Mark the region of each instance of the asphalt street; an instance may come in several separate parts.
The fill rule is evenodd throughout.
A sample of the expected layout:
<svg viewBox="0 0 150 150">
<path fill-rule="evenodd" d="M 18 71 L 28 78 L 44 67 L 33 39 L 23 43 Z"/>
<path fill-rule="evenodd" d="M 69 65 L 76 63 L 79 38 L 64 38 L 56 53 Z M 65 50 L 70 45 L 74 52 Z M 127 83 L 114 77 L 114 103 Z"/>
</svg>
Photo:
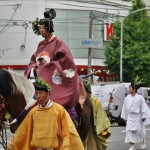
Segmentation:
<svg viewBox="0 0 150 150">
<path fill-rule="evenodd" d="M 125 138 L 125 127 L 111 127 L 112 134 L 110 138 L 108 140 L 108 146 L 107 150 L 127 150 L 131 147 L 130 146 L 129 144 L 124 142 Z M 146 150 L 150 150 L 150 126 L 147 126 L 146 129 L 147 134 L 146 136 L 147 146 Z M 141 147 L 140 143 L 137 143 L 135 148 L 137 149 L 135 150 L 141 150 L 140 145 Z"/>
<path fill-rule="evenodd" d="M 124 142 L 125 136 L 125 127 L 121 127 L 115 126 L 116 127 L 111 127 L 111 130 L 112 134 L 110 138 L 109 138 L 107 142 L 108 142 L 108 146 L 107 150 L 128 150 L 130 146 L 129 144 Z M 147 146 L 146 150 L 150 150 L 150 126 L 147 126 L 146 128 L 147 134 L 146 136 Z M 7 129 L 7 140 L 9 144 L 10 141 L 12 136 L 12 132 L 11 134 L 9 129 Z M 136 150 L 141 150 L 140 146 L 140 142 L 139 144 L 136 144 Z M 0 150 L 5 150 L 1 147 L 3 146 L 0 146 Z"/>
</svg>

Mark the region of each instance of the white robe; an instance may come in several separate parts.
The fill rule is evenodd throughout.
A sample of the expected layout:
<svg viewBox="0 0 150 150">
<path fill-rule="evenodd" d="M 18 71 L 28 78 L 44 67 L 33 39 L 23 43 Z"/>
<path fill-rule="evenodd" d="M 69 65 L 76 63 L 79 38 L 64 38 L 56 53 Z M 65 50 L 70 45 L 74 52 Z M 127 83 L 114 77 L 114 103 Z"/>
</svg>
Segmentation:
<svg viewBox="0 0 150 150">
<path fill-rule="evenodd" d="M 126 129 L 126 133 L 125 142 L 127 143 L 131 142 L 133 143 L 137 143 L 142 141 L 146 134 L 145 123 L 146 121 L 148 124 L 147 120 L 149 120 L 150 116 L 150 111 L 146 103 L 144 97 L 138 94 L 137 94 L 134 96 L 133 96 L 130 94 L 125 98 L 122 110 L 121 117 L 122 118 L 127 121 Z M 141 120 L 142 118 L 146 118 L 146 119 L 143 123 Z"/>
</svg>

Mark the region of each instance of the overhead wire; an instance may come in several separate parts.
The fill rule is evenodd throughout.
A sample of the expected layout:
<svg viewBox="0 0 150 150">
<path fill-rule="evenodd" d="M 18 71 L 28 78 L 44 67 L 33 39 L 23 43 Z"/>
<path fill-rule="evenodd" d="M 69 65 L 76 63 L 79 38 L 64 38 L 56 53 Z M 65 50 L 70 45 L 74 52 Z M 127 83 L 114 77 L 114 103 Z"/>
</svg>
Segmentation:
<svg viewBox="0 0 150 150">
<path fill-rule="evenodd" d="M 11 18 L 9 19 L 8 23 L 4 26 L 4 28 L 0 31 L 0 33 L 3 32 L 4 29 L 7 27 L 8 24 L 10 23 L 10 21 L 12 21 L 13 16 L 14 16 L 15 12 L 14 13 Z M 22 22 L 24 21 L 24 22 L 29 22 L 27 20 L 14 20 L 16 21 L 19 22 L 19 21 L 22 21 Z M 107 18 L 113 18 L 114 16 L 112 16 L 113 14 L 109 14 L 109 15 L 112 15 L 110 16 L 109 17 L 107 16 Z M 74 18 L 68 19 L 68 18 L 67 19 L 63 19 L 63 21 L 65 20 L 74 20 Z M 89 3 L 89 2 L 77 1 L 77 2 L 81 2 L 81 3 Z M 15 5 L 1 5 L 1 6 L 15 6 Z M 65 23 L 61 21 L 60 23 Z M 78 22 L 78 23 L 83 23 L 83 22 Z M 109 9 L 109 10 L 113 10 L 113 9 Z M 101 12 L 101 13 L 104 13 L 104 12 Z M 77 19 L 80 19 L 80 18 L 77 18 Z M 17 9 L 14 10 L 16 11 Z M 100 2 L 98 2 L 99 4 Z M 114 5 L 115 7 L 116 5 Z M 95 8 L 94 6 L 93 8 Z M 108 8 L 106 8 L 107 10 Z M 107 5 L 107 4 L 104 4 Z M 105 9 L 105 8 L 102 8 Z M 89 17 L 86 17 L 89 18 Z M 90 2 L 91 3 L 91 2 Z M 97 3 L 97 2 L 96 3 Z M 110 5 L 109 6 L 110 6 Z M 113 6 L 113 5 L 112 5 Z M 23 6 L 24 7 L 24 6 Z M 32 6 L 33 7 L 33 6 Z M 85 6 L 84 6 L 85 7 Z M 118 10 L 119 10 L 119 9 Z M 0 19 L 1 20 L 1 19 Z M 68 21 L 67 21 L 68 22 Z"/>
<path fill-rule="evenodd" d="M 72 18 L 57 18 L 57 20 L 53 22 L 58 23 L 67 23 L 82 24 L 88 24 L 89 17 L 79 17 L 75 18 L 76 17 Z M 13 26 L 22 26 L 22 24 L 18 24 L 18 22 L 20 23 L 24 22 L 31 23 L 31 20 L 12 20 L 12 19 L 14 16 L 18 8 L 18 5 L 14 12 L 12 16 L 9 20 L 7 19 L 4 20 L 7 21 L 8 21 L 6 25 L 4 27 L 0 32 L 0 33 L 3 32 L 7 31 L 7 30 Z M 83 22 L 77 21 L 71 22 L 76 19 L 78 20 L 81 19 L 88 19 L 87 22 Z M 110 19 L 117 17 L 113 15 L 115 14 L 108 14 L 110 16 L 106 17 Z M 109 9 L 110 10 L 118 10 L 122 11 L 127 10 L 129 9 Z M 77 27 L 67 26 L 70 28 L 72 27 L 74 29 L 78 29 L 79 28 L 81 29 L 81 25 L 80 27 Z M 105 23 L 100 23 L 98 24 L 93 24 L 96 25 L 102 25 Z M 12 48 L 6 48 L 8 49 L 4 49 L 7 50 L 14 49 Z M 104 15 L 102 16 L 100 17 L 103 18 L 106 16 Z M 97 7 L 90 7 L 88 8 L 93 8 L 93 9 Z M 7 29 L 5 28 L 9 26 L 8 25 L 10 25 L 9 28 Z M 111 5 L 105 4 L 106 6 L 110 6 Z M 9 6 L 16 6 L 14 5 L 6 5 Z M 34 7 L 32 6 L 28 7 L 26 8 L 29 8 Z M 100 12 L 99 10 L 99 13 L 103 13 L 105 12 Z M 17 22 L 17 24 L 14 24 L 14 22 Z M 108 8 L 102 8 L 104 9 L 108 9 Z M 101 31 L 100 29 L 96 29 L 96 30 L 100 30 Z M 111 6 L 115 6 L 117 5 L 113 5 Z M 82 27 L 83 28 L 85 29 L 85 27 Z M 87 29 L 88 27 L 88 26 L 86 27 Z M 77 6 L 79 7 L 78 4 Z M 150 6 L 146 6 L 149 7 L 150 7 Z M 12 24 L 11 26 L 10 23 Z M 2 7 L 1 5 L 0 7 Z M 59 27 L 58 25 L 57 27 Z M 97 21 L 98 23 L 98 20 Z"/>
<path fill-rule="evenodd" d="M 106 14 L 110 14 L 116 16 L 120 16 L 124 17 L 124 15 L 116 14 L 109 12 L 105 12 L 98 10 L 96 11 L 99 12 Z M 67 5 L 70 6 L 75 6 L 85 8 L 85 6 L 78 5 L 72 4 L 67 4 L 59 2 L 61 4 Z M 100 8 L 94 7 L 86 6 L 86 8 L 99 9 L 103 9 L 105 8 Z M 106 8 L 106 10 L 111 10 L 108 8 Z"/>
<path fill-rule="evenodd" d="M 81 24 L 85 24 L 89 23 L 89 17 L 75 17 L 71 18 L 56 18 L 56 20 L 54 20 L 54 23 L 68 23 Z M 12 25 L 10 26 L 21 26 L 23 25 L 20 23 L 26 22 L 28 24 L 32 22 L 32 20 L 12 20 L 13 16 L 14 16 L 17 9 L 18 8 L 16 8 L 12 16 L 9 20 L 7 19 L 2 19 L 0 18 L 1 21 L 8 21 L 6 25 L 4 27 L 0 32 L 0 33 L 2 32 L 7 30 L 7 29 L 5 30 L 5 29 L 8 25 L 9 24 L 11 23 Z M 95 11 L 96 13 L 95 15 L 97 16 L 97 20 L 98 22 L 100 21 L 105 22 L 103 21 L 106 17 L 109 21 L 109 19 L 112 20 L 117 18 L 115 17 L 123 17 L 121 16 L 116 16 L 116 13 L 115 15 L 113 14 L 107 14 L 107 17 L 105 13 L 104 15 L 104 12 Z M 15 5 L 4 5 L 7 6 L 17 6 Z M 84 19 L 84 21 L 79 21 L 80 19 Z M 0 26 L 2 26 L 4 25 L 0 23 Z M 77 1 L 80 2 L 82 1 Z M 83 2 L 86 3 L 88 2 Z M 146 6 L 149 7 L 150 7 L 150 6 Z M 100 13 L 102 14 L 97 14 Z M 22 7 L 24 7 L 23 5 Z"/>
<path fill-rule="evenodd" d="M 20 4 L 17 4 L 17 5 L 11 17 L 7 23 L 4 27 L 4 29 L 3 27 L 0 31 L 0 33 L 4 32 L 5 29 L 9 24 L 11 20 L 14 16 L 17 10 L 20 6 Z"/>
<path fill-rule="evenodd" d="M 129 7 L 131 6 L 127 6 L 123 4 L 118 3 L 120 4 L 110 1 L 112 2 L 108 1 L 104 0 L 106 1 L 103 1 L 99 2 L 101 1 L 87 1 L 75 0 L 77 1 L 72 1 L 75 2 L 85 3 L 96 4 L 101 4 L 107 6 L 113 6 L 117 7 L 115 6 L 119 7 L 124 6 Z M 69 1 L 71 0 L 66 0 Z M 109 3 L 109 4 L 108 5 L 108 3 Z M 110 4 L 111 3 L 113 4 Z"/>
<path fill-rule="evenodd" d="M 4 29 L 3 32 L 5 32 L 10 29 L 10 28 L 14 26 L 15 25 L 9 25 L 11 26 L 6 26 L 8 27 Z"/>
<path fill-rule="evenodd" d="M 16 4 L 11 4 L 13 5 L 0 5 L 0 7 L 3 7 L 1 8 L 5 7 L 9 7 L 16 6 Z"/>
</svg>

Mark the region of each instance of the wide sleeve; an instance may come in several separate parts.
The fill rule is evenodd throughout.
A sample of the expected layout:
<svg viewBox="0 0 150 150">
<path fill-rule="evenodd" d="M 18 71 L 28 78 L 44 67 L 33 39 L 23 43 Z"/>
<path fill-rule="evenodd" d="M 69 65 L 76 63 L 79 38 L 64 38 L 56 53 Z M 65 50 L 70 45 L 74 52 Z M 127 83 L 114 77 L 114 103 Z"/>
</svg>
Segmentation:
<svg viewBox="0 0 150 150">
<path fill-rule="evenodd" d="M 77 131 L 68 113 L 63 109 L 62 109 L 60 114 L 59 121 L 59 130 L 60 136 L 62 140 L 62 143 L 61 150 L 84 150 L 84 148 L 81 140 L 78 133 L 77 132 Z"/>
<path fill-rule="evenodd" d="M 30 76 L 31 69 L 36 67 L 36 62 L 35 55 L 33 54 L 29 63 L 25 70 L 24 74 L 29 80 Z"/>
<path fill-rule="evenodd" d="M 110 128 L 111 125 L 109 120 L 106 114 L 106 113 L 103 108 L 99 100 L 93 97 L 91 100 L 93 105 L 94 115 L 94 122 L 95 128 L 97 135 L 102 135 L 102 131 L 103 132 L 105 131 L 107 134 L 105 136 L 107 140 L 110 136 L 111 135 Z"/>
<path fill-rule="evenodd" d="M 94 129 L 97 135 L 97 143 L 98 149 L 102 149 L 103 150 L 107 149 L 108 143 L 107 144 L 107 139 L 111 136 L 111 132 L 110 127 L 111 125 L 106 113 L 103 108 L 100 102 L 97 98 L 93 97 L 91 98 L 93 111 L 94 119 L 94 124 L 95 128 Z"/>
<path fill-rule="evenodd" d="M 7 146 L 7 150 L 36 150 L 35 148 L 31 148 L 31 144 L 29 143 L 31 143 L 32 133 L 32 125 L 33 127 L 32 120 L 32 115 L 29 113 L 18 128 L 14 134 L 9 145 Z"/>
<path fill-rule="evenodd" d="M 63 41 L 59 40 L 59 41 L 56 47 L 55 56 L 54 60 L 49 63 L 53 64 L 56 67 L 58 72 L 60 73 L 61 77 L 70 79 L 74 77 L 76 73 L 76 67 L 71 53 L 67 45 L 65 45 Z"/>
<path fill-rule="evenodd" d="M 34 68 L 34 72 L 36 72 L 37 65 L 36 62 L 36 55 L 40 46 L 42 43 L 43 42 L 40 42 L 37 47 L 37 48 L 36 52 L 32 55 L 30 61 L 25 70 L 24 74 L 29 80 L 30 77 L 31 69 Z"/>
<path fill-rule="evenodd" d="M 127 120 L 127 116 L 128 114 L 126 102 L 127 98 L 125 98 L 123 105 L 121 114 L 121 118 L 124 118 L 122 119 Z"/>
<path fill-rule="evenodd" d="M 140 107 L 141 105 L 142 118 L 148 119 L 149 117 L 150 119 L 150 111 L 145 101 L 144 97 L 140 95 L 141 97 L 141 103 Z"/>
</svg>

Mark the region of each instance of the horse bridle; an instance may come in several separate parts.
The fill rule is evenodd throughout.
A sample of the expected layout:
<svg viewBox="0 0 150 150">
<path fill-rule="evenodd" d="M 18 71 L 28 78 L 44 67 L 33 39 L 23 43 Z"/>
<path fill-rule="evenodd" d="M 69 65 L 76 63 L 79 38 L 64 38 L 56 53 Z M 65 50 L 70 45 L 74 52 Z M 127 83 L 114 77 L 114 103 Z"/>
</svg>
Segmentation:
<svg viewBox="0 0 150 150">
<path fill-rule="evenodd" d="M 5 117 L 7 108 L 11 100 L 11 96 L 6 102 L 6 100 L 0 93 L 0 139 L 1 137 L 0 145 L 2 145 L 5 150 L 7 149 L 7 137 L 6 128 L 6 124 L 10 124 L 9 125 L 16 123 L 14 122 L 17 122 L 23 118 L 27 111 L 25 108 L 22 112 L 21 112 L 17 118 L 18 119 L 15 119 L 10 123 L 5 122 L 7 121 Z"/>
<path fill-rule="evenodd" d="M 6 118 L 4 117 L 6 113 L 7 108 L 11 100 L 11 96 L 6 102 L 6 100 L 0 93 L 0 116 L 1 118 L 0 119 L 4 121 L 6 121 Z"/>
<path fill-rule="evenodd" d="M 1 119 L 0 117 L 1 120 L 5 120 L 6 119 L 2 117 L 5 116 L 6 112 L 6 107 L 7 105 L 5 100 L 3 96 L 1 94 L 0 96 L 0 115 Z"/>
<path fill-rule="evenodd" d="M 3 96 L 1 94 L 0 96 L 0 106 L 1 110 L 0 111 L 1 115 L 0 122 L 0 136 L 2 140 L 1 139 L 0 144 L 4 147 L 2 148 L 7 149 L 7 137 L 6 128 L 6 124 L 4 123 L 5 119 L 5 117 L 4 117 L 6 113 L 6 105 L 7 105 L 5 100 Z"/>
</svg>

